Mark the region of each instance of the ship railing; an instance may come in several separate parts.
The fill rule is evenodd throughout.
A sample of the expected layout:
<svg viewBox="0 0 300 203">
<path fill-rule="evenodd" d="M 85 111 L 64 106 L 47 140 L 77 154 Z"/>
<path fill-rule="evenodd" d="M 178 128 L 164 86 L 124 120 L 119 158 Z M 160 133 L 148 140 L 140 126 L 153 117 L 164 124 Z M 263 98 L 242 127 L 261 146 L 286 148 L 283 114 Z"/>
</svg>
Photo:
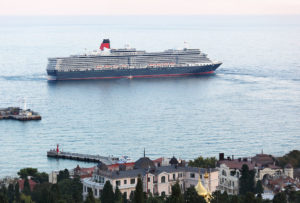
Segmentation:
<svg viewBox="0 0 300 203">
<path fill-rule="evenodd" d="M 221 63 L 223 62 L 215 61 L 214 62 L 206 63 L 200 63 L 182 64 L 158 64 L 140 65 L 135 65 L 125 66 L 123 65 L 119 66 L 115 65 L 111 66 L 98 66 L 94 68 L 80 68 L 72 69 L 68 68 L 64 69 L 59 69 L 60 72 L 67 72 L 86 71 L 90 71 L 109 70 L 115 70 L 132 69 L 136 69 L 140 68 L 142 69 L 147 68 L 151 68 L 172 67 L 185 67 L 204 66 L 211 65 Z"/>
</svg>

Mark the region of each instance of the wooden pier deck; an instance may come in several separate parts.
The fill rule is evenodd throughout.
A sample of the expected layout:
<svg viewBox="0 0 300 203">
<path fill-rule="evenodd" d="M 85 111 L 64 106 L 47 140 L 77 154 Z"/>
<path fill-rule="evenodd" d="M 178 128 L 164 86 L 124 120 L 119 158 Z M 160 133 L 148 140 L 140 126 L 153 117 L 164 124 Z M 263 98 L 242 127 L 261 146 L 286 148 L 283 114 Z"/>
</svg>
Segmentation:
<svg viewBox="0 0 300 203">
<path fill-rule="evenodd" d="M 107 165 L 109 165 L 117 163 L 119 160 L 119 158 L 115 157 L 108 157 L 97 155 L 82 154 L 78 153 L 64 152 L 58 151 L 54 149 L 51 150 L 47 152 L 47 157 L 51 157 L 59 159 L 59 158 L 63 159 L 67 159 L 80 161 L 89 162 L 101 162 Z"/>
</svg>

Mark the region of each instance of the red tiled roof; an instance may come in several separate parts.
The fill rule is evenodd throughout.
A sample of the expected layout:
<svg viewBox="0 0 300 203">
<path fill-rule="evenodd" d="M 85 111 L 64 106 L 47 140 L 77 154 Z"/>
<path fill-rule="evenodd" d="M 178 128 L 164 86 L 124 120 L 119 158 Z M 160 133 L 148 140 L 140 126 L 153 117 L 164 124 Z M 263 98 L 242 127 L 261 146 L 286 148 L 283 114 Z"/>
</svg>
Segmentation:
<svg viewBox="0 0 300 203">
<path fill-rule="evenodd" d="M 135 163 L 134 162 L 131 162 L 127 163 L 122 163 L 120 164 L 118 163 L 106 166 L 109 168 L 116 168 L 120 166 L 121 165 L 130 166 L 134 166 Z"/>
<path fill-rule="evenodd" d="M 85 173 L 92 173 L 96 167 L 95 165 L 94 167 L 88 168 L 80 168 L 80 172 Z"/>
<path fill-rule="evenodd" d="M 221 164 L 224 164 L 231 169 L 237 169 L 241 170 L 243 165 L 245 164 L 248 165 L 249 169 L 250 170 L 254 169 L 255 165 L 256 164 L 249 162 L 251 161 L 244 161 L 240 160 L 242 161 L 236 160 L 223 160 L 218 162 Z"/>
<path fill-rule="evenodd" d="M 20 191 L 23 191 L 24 187 L 24 184 L 25 180 L 24 179 L 20 179 L 18 180 L 19 186 Z M 30 189 L 32 192 L 34 188 L 37 183 L 34 181 L 30 179 L 27 181 L 29 181 Z"/>
<path fill-rule="evenodd" d="M 153 161 L 153 162 L 158 163 L 162 163 L 163 158 L 162 157 L 154 160 Z"/>
</svg>

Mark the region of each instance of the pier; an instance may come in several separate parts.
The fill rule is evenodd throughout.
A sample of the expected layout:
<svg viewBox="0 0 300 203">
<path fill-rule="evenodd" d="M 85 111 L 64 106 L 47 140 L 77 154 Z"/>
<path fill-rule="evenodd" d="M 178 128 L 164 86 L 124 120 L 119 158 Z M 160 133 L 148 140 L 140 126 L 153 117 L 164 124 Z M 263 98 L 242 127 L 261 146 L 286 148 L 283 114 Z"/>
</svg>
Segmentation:
<svg viewBox="0 0 300 203">
<path fill-rule="evenodd" d="M 32 111 L 29 109 L 22 109 L 18 107 L 10 107 L 6 108 L 0 108 L 0 120 L 5 119 L 10 119 L 22 121 L 37 120 L 41 120 L 41 116 L 36 112 Z"/>
<path fill-rule="evenodd" d="M 52 149 L 47 152 L 47 157 L 50 157 L 60 159 L 67 159 L 80 161 L 89 162 L 101 162 L 107 165 L 109 165 L 117 163 L 119 160 L 119 158 L 115 157 L 95 155 L 84 154 L 67 152 L 63 152 L 59 150 L 59 145 L 57 145 L 57 149 Z"/>
</svg>

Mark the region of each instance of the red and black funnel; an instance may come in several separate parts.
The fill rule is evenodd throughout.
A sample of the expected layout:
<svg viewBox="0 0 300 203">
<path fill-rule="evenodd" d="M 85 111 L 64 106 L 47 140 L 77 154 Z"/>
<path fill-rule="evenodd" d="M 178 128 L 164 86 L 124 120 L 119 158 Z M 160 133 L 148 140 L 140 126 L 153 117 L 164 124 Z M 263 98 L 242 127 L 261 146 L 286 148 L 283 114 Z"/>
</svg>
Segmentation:
<svg viewBox="0 0 300 203">
<path fill-rule="evenodd" d="M 104 39 L 102 43 L 101 42 L 100 50 L 103 51 L 104 49 L 105 48 L 110 49 L 110 40 L 108 39 Z"/>
</svg>

